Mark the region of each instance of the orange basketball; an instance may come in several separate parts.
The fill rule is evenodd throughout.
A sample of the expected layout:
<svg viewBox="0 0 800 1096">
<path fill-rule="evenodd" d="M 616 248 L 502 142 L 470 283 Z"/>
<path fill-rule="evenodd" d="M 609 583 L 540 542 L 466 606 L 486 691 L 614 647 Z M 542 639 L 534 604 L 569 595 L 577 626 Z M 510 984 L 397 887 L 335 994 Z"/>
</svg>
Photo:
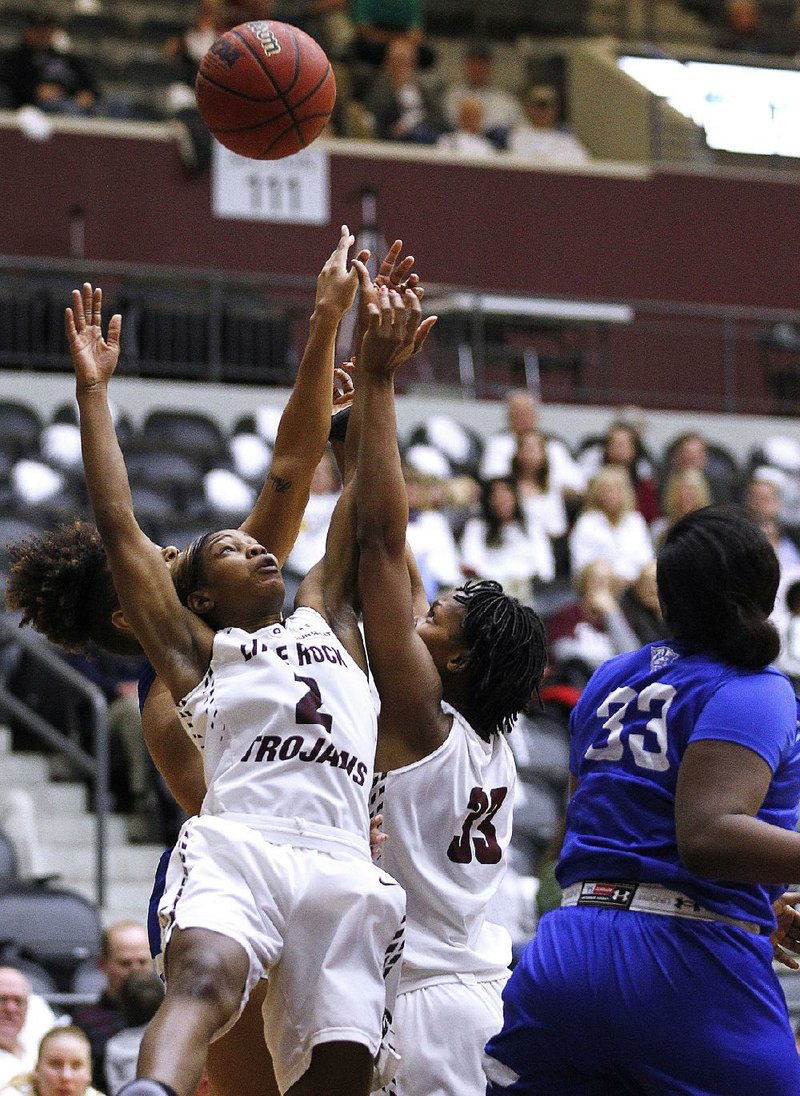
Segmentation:
<svg viewBox="0 0 800 1096">
<path fill-rule="evenodd" d="M 244 23 L 223 34 L 211 47 L 202 59 L 196 81 L 196 96 L 199 111 L 208 129 L 221 144 L 239 155 L 254 159 L 279 159 L 293 154 L 309 145 L 320 133 L 329 119 L 336 97 L 335 77 L 326 54 L 316 41 L 300 29 L 285 23 L 269 20 Z"/>
</svg>

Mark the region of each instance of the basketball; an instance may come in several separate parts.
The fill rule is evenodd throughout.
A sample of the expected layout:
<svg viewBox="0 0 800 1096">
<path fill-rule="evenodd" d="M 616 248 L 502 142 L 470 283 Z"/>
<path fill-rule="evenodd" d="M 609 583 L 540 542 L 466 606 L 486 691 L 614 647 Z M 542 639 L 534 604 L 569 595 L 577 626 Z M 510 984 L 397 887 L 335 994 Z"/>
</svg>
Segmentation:
<svg viewBox="0 0 800 1096">
<path fill-rule="evenodd" d="M 242 156 L 254 159 L 279 159 L 291 155 L 308 146 L 320 133 L 329 119 L 336 97 L 335 77 L 325 52 L 316 41 L 300 29 L 285 23 L 270 20 L 244 23 L 223 34 L 202 57 L 196 81 L 197 106 L 204 122 L 214 137 L 225 147 Z"/>
</svg>

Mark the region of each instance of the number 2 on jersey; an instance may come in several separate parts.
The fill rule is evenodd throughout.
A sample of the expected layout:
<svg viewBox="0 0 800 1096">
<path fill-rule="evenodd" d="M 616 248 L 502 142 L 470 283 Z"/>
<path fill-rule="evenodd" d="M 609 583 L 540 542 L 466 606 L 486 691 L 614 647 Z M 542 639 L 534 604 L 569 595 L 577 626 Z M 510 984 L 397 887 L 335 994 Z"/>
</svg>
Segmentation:
<svg viewBox="0 0 800 1096">
<path fill-rule="evenodd" d="M 496 864 L 502 859 L 502 852 L 492 820 L 504 802 L 508 789 L 504 787 L 491 789 L 488 795 L 483 788 L 476 786 L 471 791 L 468 806 L 468 812 L 462 826 L 462 832 L 453 838 L 447 850 L 447 856 L 453 862 L 459 864 L 471 863 L 473 858 L 482 864 Z M 477 830 L 477 834 L 472 833 L 473 827 Z"/>
<path fill-rule="evenodd" d="M 654 771 L 667 771 L 670 766 L 668 755 L 667 714 L 675 696 L 674 687 L 655 681 L 639 693 L 627 686 L 619 687 L 611 692 L 596 711 L 598 718 L 604 719 L 603 730 L 608 733 L 604 744 L 589 746 L 584 755 L 587 760 L 606 761 L 620 761 L 624 752 L 624 743 L 622 737 L 627 712 L 635 700 L 638 712 L 649 713 L 655 703 L 661 702 L 661 710 L 647 721 L 646 727 L 656 748 L 645 749 L 645 734 L 628 732 L 627 743 L 637 767 Z"/>
</svg>

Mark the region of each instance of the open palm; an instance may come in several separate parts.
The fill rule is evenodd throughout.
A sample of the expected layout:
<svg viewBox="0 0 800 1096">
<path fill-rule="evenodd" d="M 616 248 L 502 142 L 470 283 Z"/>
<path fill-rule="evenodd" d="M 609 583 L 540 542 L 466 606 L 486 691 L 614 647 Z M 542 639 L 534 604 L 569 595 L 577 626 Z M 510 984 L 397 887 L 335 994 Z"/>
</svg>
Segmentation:
<svg viewBox="0 0 800 1096">
<path fill-rule="evenodd" d="M 93 289 L 90 283 L 84 283 L 82 291 L 72 290 L 72 307 L 65 310 L 65 328 L 77 380 L 84 387 L 107 383 L 116 368 L 120 352 L 121 316 L 116 313 L 109 322 L 107 338 L 102 337 L 102 291 L 99 287 Z"/>
</svg>

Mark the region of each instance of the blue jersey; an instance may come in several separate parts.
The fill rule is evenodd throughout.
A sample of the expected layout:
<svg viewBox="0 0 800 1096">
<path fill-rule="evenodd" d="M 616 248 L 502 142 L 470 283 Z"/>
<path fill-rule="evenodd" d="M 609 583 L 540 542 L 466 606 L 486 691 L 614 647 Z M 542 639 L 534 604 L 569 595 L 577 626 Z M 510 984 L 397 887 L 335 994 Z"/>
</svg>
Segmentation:
<svg viewBox="0 0 800 1096">
<path fill-rule="evenodd" d="M 798 700 L 788 679 L 776 670 L 747 671 L 728 666 L 694 649 L 662 641 L 610 660 L 593 675 L 571 715 L 570 770 L 579 784 L 568 806 L 566 836 L 557 870 L 560 886 L 593 879 L 657 883 L 685 894 L 711 911 L 757 923 L 770 931 L 775 924 L 770 904 L 783 888 L 710 880 L 690 873 L 682 864 L 677 849 L 674 806 L 678 769 L 689 743 L 707 739 L 728 741 L 751 749 L 768 764 L 773 777 L 757 818 L 788 830 L 796 829 L 800 794 L 800 745 L 798 741 Z"/>
</svg>

